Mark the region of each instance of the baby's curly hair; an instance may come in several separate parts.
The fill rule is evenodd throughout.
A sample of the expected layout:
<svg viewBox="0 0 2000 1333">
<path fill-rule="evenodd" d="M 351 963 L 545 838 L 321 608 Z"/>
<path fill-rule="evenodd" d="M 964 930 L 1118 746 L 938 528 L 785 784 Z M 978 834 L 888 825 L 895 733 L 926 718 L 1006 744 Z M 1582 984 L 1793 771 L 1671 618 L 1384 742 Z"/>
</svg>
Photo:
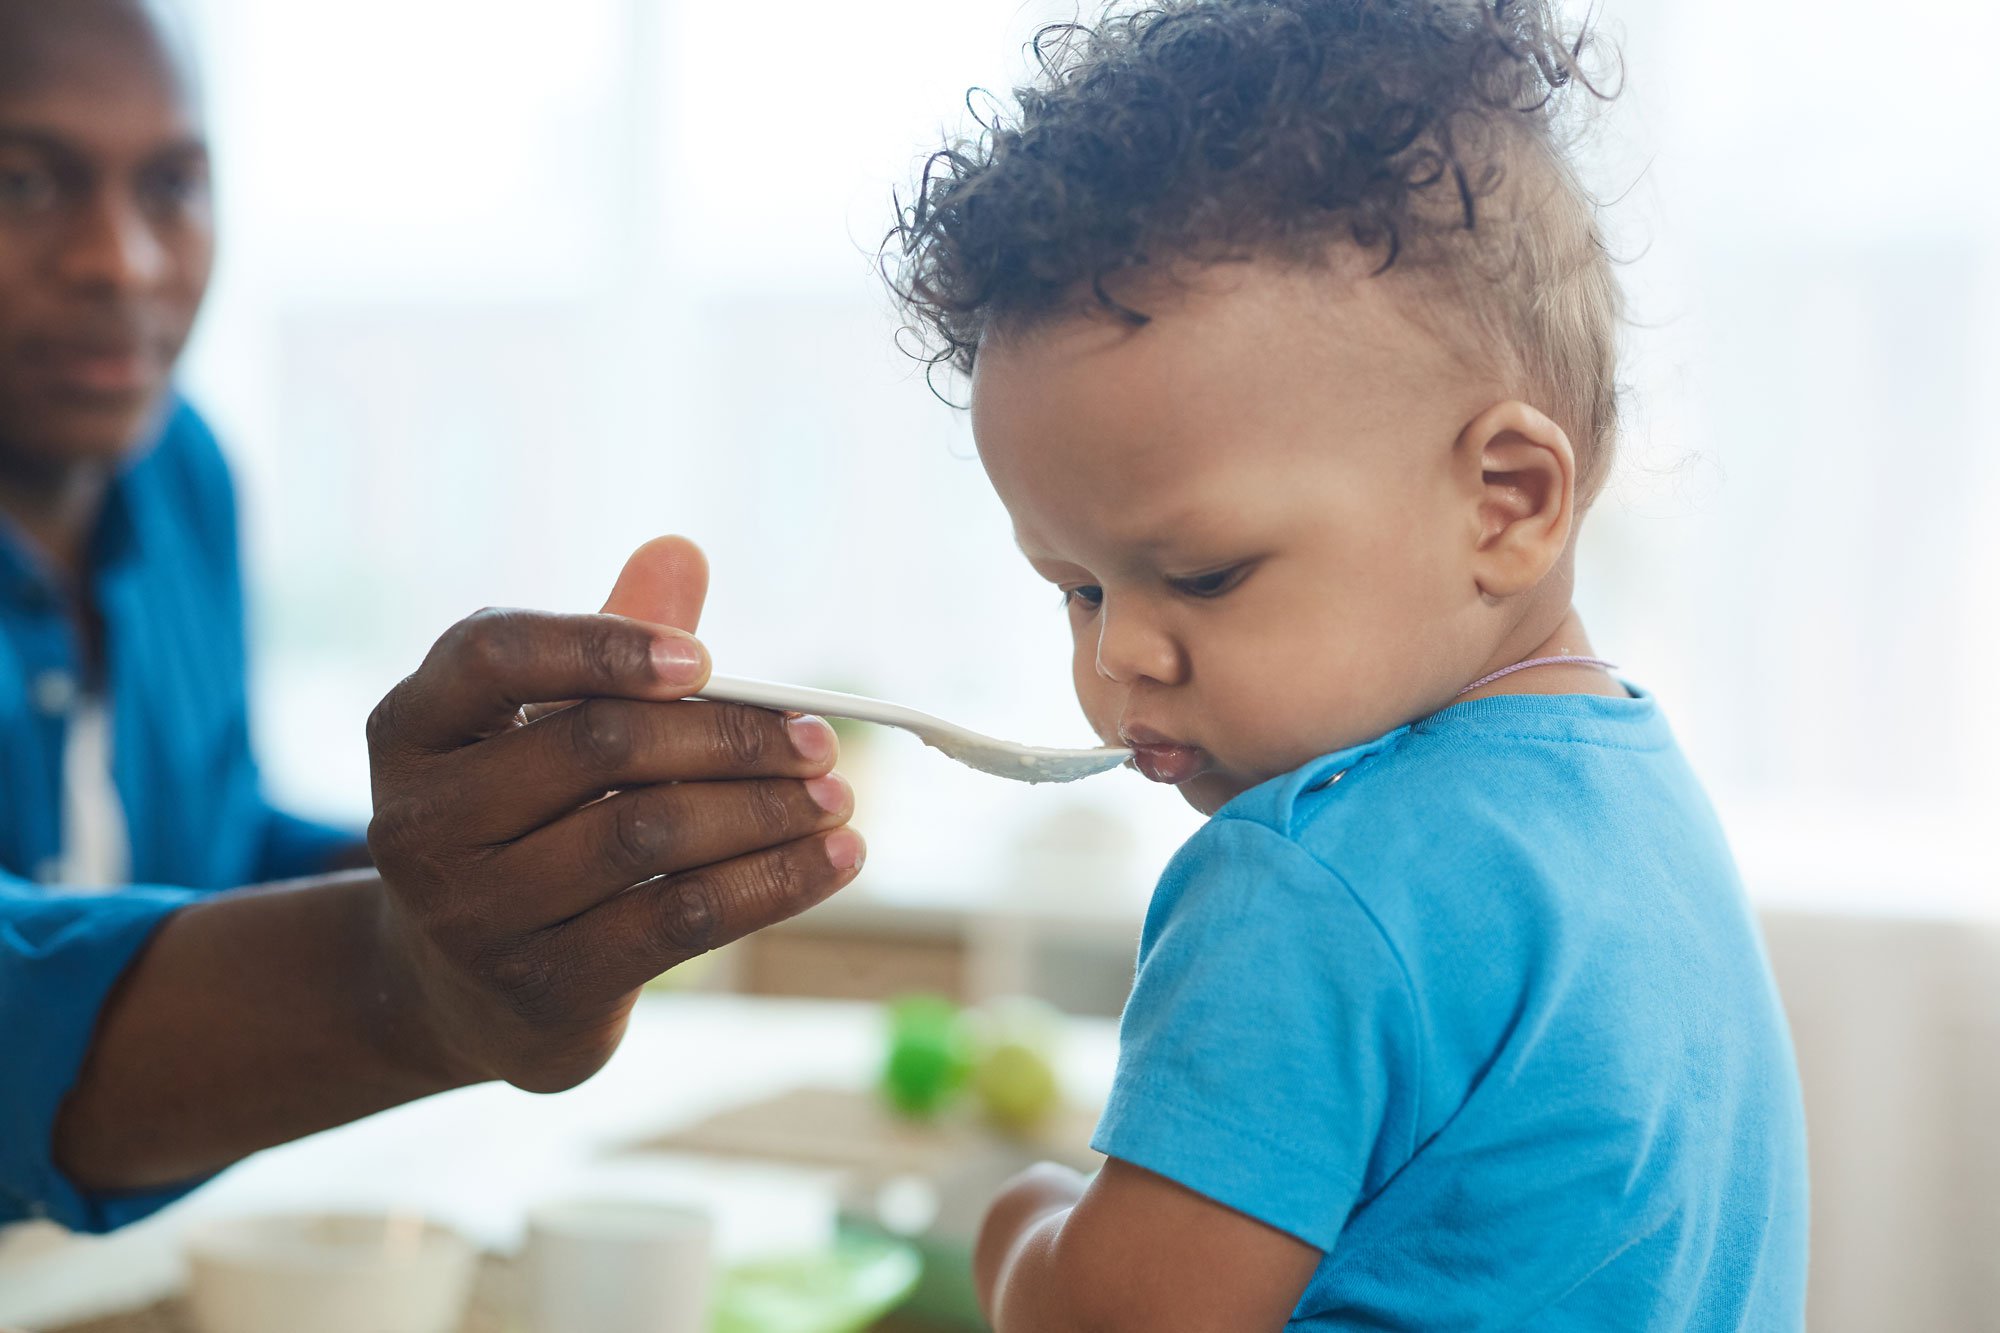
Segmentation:
<svg viewBox="0 0 2000 1333">
<path fill-rule="evenodd" d="M 1187 260 L 1201 264 L 1256 255 L 1304 265 L 1325 264 L 1339 242 L 1373 255 L 1375 274 L 1397 267 L 1430 280 L 1431 305 L 1460 355 L 1514 384 L 1566 428 L 1579 451 L 1579 496 L 1588 501 L 1607 472 L 1616 434 L 1616 343 L 1622 302 L 1591 200 L 1571 169 L 1562 108 L 1575 88 L 1605 97 L 1586 68 L 1588 26 L 1567 33 L 1546 0 L 1170 0 L 1135 11 L 1042 29 L 1032 46 L 1041 77 L 1014 92 L 1014 107 L 973 114 L 982 132 L 934 152 L 883 246 L 884 271 L 931 363 L 970 372 L 982 337 L 997 326 L 1022 328 L 1090 305 L 1137 324 L 1148 316 L 1115 299 L 1106 282 L 1123 271 Z"/>
</svg>

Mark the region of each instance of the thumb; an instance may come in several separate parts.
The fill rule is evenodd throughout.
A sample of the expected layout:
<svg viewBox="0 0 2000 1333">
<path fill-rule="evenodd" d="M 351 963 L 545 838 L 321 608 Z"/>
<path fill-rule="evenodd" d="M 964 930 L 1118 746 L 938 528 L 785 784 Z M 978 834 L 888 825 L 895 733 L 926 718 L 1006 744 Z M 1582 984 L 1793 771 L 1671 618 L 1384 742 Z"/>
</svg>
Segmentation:
<svg viewBox="0 0 2000 1333">
<path fill-rule="evenodd" d="M 663 536 L 645 543 L 629 557 L 603 607 L 603 612 L 692 632 L 696 630 L 705 600 L 709 577 L 706 559 L 699 547 L 684 536 Z"/>
</svg>

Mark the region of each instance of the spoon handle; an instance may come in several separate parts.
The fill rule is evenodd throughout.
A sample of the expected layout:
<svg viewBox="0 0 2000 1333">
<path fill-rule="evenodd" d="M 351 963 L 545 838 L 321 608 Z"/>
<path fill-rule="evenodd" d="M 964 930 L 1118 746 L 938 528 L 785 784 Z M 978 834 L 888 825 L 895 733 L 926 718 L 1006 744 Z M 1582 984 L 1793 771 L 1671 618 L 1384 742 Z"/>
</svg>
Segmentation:
<svg viewBox="0 0 2000 1333">
<path fill-rule="evenodd" d="M 867 697 L 790 684 L 717 675 L 712 676 L 696 697 L 708 700 L 740 703 L 784 711 L 794 711 L 877 723 L 920 732 L 948 727 L 941 719 L 904 706 Z"/>
</svg>

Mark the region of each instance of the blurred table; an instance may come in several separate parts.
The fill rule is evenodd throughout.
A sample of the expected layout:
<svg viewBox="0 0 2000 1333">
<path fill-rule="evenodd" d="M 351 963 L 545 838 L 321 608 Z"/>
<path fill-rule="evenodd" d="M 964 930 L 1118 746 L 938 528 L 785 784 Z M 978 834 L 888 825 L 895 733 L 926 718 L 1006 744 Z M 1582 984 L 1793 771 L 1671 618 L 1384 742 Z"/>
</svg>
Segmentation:
<svg viewBox="0 0 2000 1333">
<path fill-rule="evenodd" d="M 542 1098 L 497 1085 L 461 1090 L 258 1155 L 168 1211 L 108 1238 L 74 1238 L 28 1228 L 0 1236 L 0 1324 L 40 1330 L 150 1303 L 179 1285 L 178 1235 L 199 1217 L 240 1211 L 396 1207 L 429 1212 L 500 1253 L 517 1246 L 524 1209 L 541 1198 L 574 1191 L 648 1194 L 699 1201 L 715 1212 L 724 1259 L 825 1244 L 833 1224 L 838 1174 L 683 1156 L 606 1156 L 694 1123 L 711 1113 L 808 1083 L 860 1087 L 869 1082 L 880 1054 L 879 1014 L 872 1005 L 809 1000 L 646 995 L 620 1052 L 594 1080 L 568 1093 Z M 1906 1328 L 2000 1331 L 2000 931 L 2000 915 L 1847 911 L 1786 905 L 1763 912 L 1765 931 L 1800 1053 L 1813 1157 L 1812 1327 L 1819 1333 Z M 1077 1023 L 1062 1071 L 1074 1097 L 1092 1104 L 1107 1091 L 1116 1042 L 1110 1023 Z M 1129 961 L 1104 982 L 1129 980 Z"/>
<path fill-rule="evenodd" d="M 719 1258 L 726 1261 L 823 1246 L 831 1241 L 840 1176 L 832 1171 L 622 1150 L 720 1110 L 807 1083 L 861 1088 L 872 1081 L 882 1054 L 881 1016 L 874 1005 L 728 996 L 647 994 L 635 1010 L 626 1040 L 605 1070 L 577 1089 L 547 1097 L 493 1084 L 445 1094 L 256 1155 L 169 1209 L 108 1237 L 75 1237 L 32 1226 L 0 1234 L 0 1325 L 39 1331 L 148 1305 L 181 1285 L 180 1236 L 200 1218 L 234 1213 L 356 1208 L 417 1210 L 454 1226 L 491 1251 L 508 1252 L 518 1247 L 525 1211 L 540 1200 L 573 1193 L 666 1198 L 701 1204 L 716 1216 Z M 1070 1095 L 1095 1105 L 1109 1089 L 1116 1035 L 1108 1022 L 1077 1023 L 1061 1060 Z"/>
</svg>

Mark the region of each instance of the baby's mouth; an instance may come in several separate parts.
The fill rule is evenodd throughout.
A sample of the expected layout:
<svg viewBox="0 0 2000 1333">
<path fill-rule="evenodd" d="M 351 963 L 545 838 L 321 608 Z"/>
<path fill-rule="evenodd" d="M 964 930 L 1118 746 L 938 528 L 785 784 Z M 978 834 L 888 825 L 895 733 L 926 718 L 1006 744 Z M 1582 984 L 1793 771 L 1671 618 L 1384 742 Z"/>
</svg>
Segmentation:
<svg viewBox="0 0 2000 1333">
<path fill-rule="evenodd" d="M 1130 764 L 1150 780 L 1169 785 L 1179 785 L 1195 777 L 1207 766 L 1205 753 L 1199 747 L 1180 743 L 1144 728 L 1134 727 L 1120 727 L 1120 739 L 1134 751 Z"/>
</svg>

